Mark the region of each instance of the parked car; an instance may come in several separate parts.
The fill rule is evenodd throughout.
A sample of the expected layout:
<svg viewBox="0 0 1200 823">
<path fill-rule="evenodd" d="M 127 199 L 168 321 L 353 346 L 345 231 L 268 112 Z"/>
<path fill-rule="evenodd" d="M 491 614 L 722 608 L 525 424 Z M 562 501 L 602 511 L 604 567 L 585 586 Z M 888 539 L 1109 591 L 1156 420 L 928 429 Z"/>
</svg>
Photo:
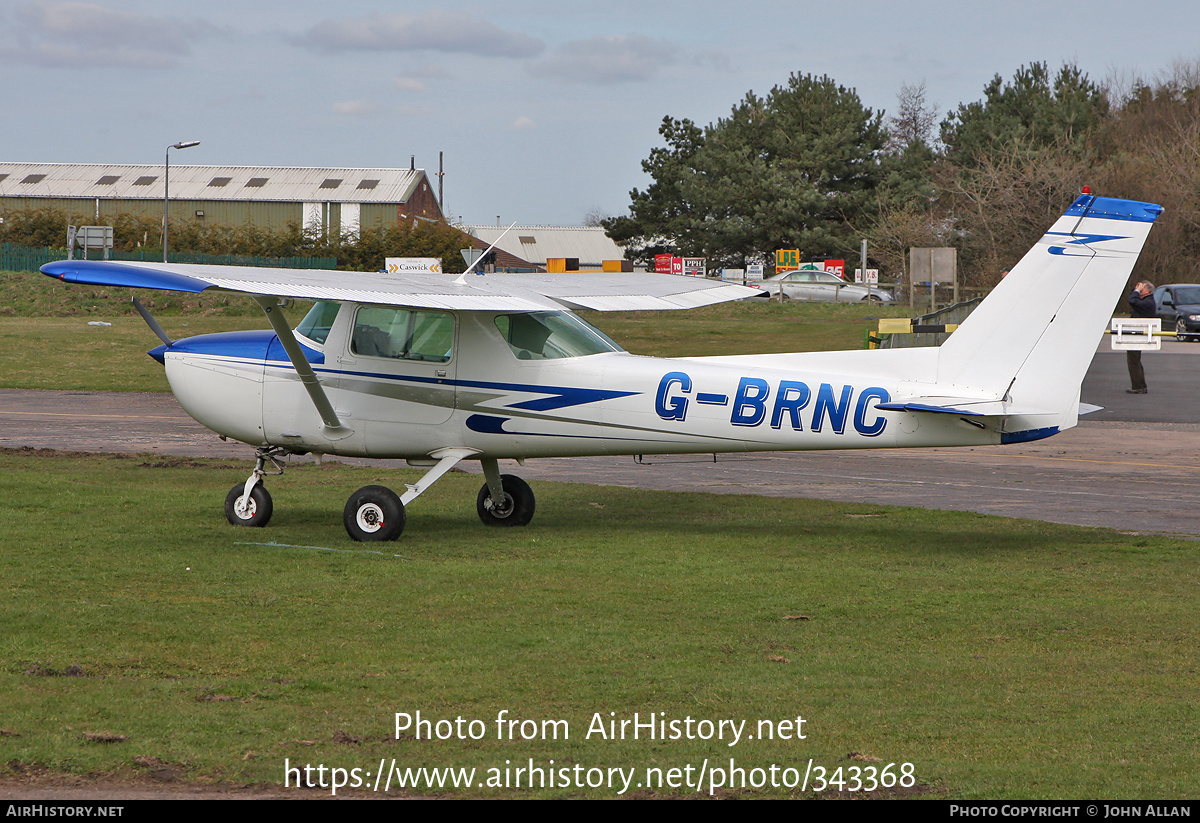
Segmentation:
<svg viewBox="0 0 1200 823">
<path fill-rule="evenodd" d="M 1176 330 L 1178 341 L 1200 341 L 1200 284 L 1171 284 L 1157 287 L 1153 293 L 1157 314 L 1162 320 L 1163 330 Z"/>
<path fill-rule="evenodd" d="M 758 282 L 747 284 L 764 290 L 766 296 L 779 296 L 781 291 L 783 300 L 791 299 L 827 302 L 858 302 L 865 301 L 888 303 L 895 301 L 892 293 L 873 285 L 869 288 L 865 285 L 849 283 L 830 272 L 810 270 L 795 270 L 777 274 Z"/>
</svg>

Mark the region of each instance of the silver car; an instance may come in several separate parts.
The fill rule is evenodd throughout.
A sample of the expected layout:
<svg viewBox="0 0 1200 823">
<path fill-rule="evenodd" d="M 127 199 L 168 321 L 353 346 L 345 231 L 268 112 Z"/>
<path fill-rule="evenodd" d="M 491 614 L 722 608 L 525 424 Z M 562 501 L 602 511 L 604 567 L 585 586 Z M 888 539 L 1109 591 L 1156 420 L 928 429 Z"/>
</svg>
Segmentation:
<svg viewBox="0 0 1200 823">
<path fill-rule="evenodd" d="M 770 296 L 779 296 L 782 290 L 782 299 L 828 302 L 856 302 L 867 301 L 891 304 L 894 300 L 892 293 L 872 284 L 869 291 L 867 286 L 847 282 L 830 272 L 810 270 L 795 270 L 774 275 L 751 285 L 761 289 Z"/>
</svg>

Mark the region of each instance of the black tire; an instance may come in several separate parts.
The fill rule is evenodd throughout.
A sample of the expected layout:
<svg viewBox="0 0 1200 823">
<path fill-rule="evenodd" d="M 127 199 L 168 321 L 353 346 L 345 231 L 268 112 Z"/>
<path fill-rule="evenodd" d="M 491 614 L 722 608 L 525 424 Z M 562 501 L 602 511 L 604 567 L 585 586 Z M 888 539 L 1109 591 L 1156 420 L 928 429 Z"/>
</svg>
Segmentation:
<svg viewBox="0 0 1200 823">
<path fill-rule="evenodd" d="M 361 542 L 391 541 L 399 538 L 405 526 L 406 514 L 400 498 L 390 489 L 380 486 L 368 486 L 360 489 L 350 496 L 344 510 L 344 524 L 347 532 L 352 539 Z"/>
<path fill-rule="evenodd" d="M 1179 342 L 1188 342 L 1193 339 L 1186 332 L 1186 322 L 1182 319 L 1178 319 L 1176 325 L 1176 340 Z"/>
<path fill-rule="evenodd" d="M 273 515 L 273 502 L 271 496 L 265 487 L 259 482 L 252 488 L 246 511 L 238 511 L 237 504 L 244 493 L 245 483 L 241 483 L 232 487 L 225 500 L 225 514 L 229 523 L 236 526 L 265 527 Z"/>
<path fill-rule="evenodd" d="M 485 483 L 478 494 L 477 509 L 480 519 L 487 526 L 523 526 L 528 524 L 534 515 L 535 507 L 535 497 L 529 485 L 519 477 L 511 475 L 501 475 L 501 481 L 506 499 L 501 505 L 493 504 L 488 485 Z"/>
<path fill-rule="evenodd" d="M 873 304 L 881 304 L 883 301 L 882 297 L 874 294 L 863 296 L 862 302 L 869 302 Z"/>
</svg>

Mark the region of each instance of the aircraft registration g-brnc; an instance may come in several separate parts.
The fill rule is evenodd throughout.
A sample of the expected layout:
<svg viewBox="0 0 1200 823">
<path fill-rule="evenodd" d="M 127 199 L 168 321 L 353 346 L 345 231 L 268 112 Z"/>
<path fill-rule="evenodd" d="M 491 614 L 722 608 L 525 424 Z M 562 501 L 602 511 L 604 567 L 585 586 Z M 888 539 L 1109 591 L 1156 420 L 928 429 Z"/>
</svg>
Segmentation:
<svg viewBox="0 0 1200 823">
<path fill-rule="evenodd" d="M 224 511 L 232 524 L 263 527 L 273 513 L 263 476 L 281 473 L 283 455 L 307 454 L 407 459 L 429 471 L 400 496 L 380 485 L 355 490 L 343 510 L 346 529 L 355 540 L 390 540 L 401 535 L 407 506 L 461 460 L 479 460 L 486 480 L 478 495 L 477 511 L 485 525 L 525 525 L 534 515 L 534 494 L 521 478 L 500 472 L 499 460 L 545 457 L 1013 444 L 1047 437 L 1077 424 L 1081 381 L 1161 206 L 1094 196 L 1086 190 L 941 347 L 658 359 L 630 354 L 573 312 L 684 309 L 753 296 L 757 290 L 700 278 L 652 274 L 530 274 L 400 275 L 179 264 L 65 261 L 45 265 L 42 272 L 67 282 L 200 293 L 209 290 L 249 294 L 262 307 L 272 329 L 206 335 L 174 341 L 134 302 L 164 343 L 149 354 L 164 364 L 171 389 L 184 409 L 208 429 L 256 448 L 255 470 L 227 494 Z M 279 297 L 316 301 L 294 331 L 278 309 Z"/>
</svg>

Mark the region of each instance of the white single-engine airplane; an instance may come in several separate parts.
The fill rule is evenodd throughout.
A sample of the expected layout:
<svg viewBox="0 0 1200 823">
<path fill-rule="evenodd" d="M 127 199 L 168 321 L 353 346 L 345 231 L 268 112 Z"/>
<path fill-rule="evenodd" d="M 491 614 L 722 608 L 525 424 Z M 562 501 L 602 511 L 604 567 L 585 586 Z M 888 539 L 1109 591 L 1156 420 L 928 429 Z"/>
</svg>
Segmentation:
<svg viewBox="0 0 1200 823">
<path fill-rule="evenodd" d="M 226 496 L 225 513 L 232 524 L 263 527 L 273 512 L 262 476 L 282 472 L 281 455 L 306 453 L 407 459 L 430 470 L 401 496 L 382 486 L 367 486 L 351 495 L 343 513 L 346 530 L 356 540 L 395 540 L 404 528 L 406 507 L 461 460 L 480 460 L 486 481 L 478 495 L 478 515 L 488 525 L 526 525 L 534 515 L 534 495 L 523 479 L 499 472 L 498 460 L 556 456 L 990 445 L 1040 440 L 1077 424 L 1081 381 L 1156 216 L 1158 205 L 1093 196 L 1086 190 L 941 347 L 666 359 L 631 355 L 572 312 L 576 309 L 615 311 L 690 308 L 755 295 L 755 290 L 700 278 L 647 274 L 398 275 L 178 264 L 72 261 L 47 263 L 42 272 L 68 282 L 199 293 L 209 289 L 253 295 L 273 329 L 205 335 L 172 342 L 143 309 L 145 319 L 165 343 L 154 350 L 182 407 L 203 426 L 257 448 L 255 469 Z M 317 301 L 293 332 L 278 309 L 279 297 Z"/>
</svg>

